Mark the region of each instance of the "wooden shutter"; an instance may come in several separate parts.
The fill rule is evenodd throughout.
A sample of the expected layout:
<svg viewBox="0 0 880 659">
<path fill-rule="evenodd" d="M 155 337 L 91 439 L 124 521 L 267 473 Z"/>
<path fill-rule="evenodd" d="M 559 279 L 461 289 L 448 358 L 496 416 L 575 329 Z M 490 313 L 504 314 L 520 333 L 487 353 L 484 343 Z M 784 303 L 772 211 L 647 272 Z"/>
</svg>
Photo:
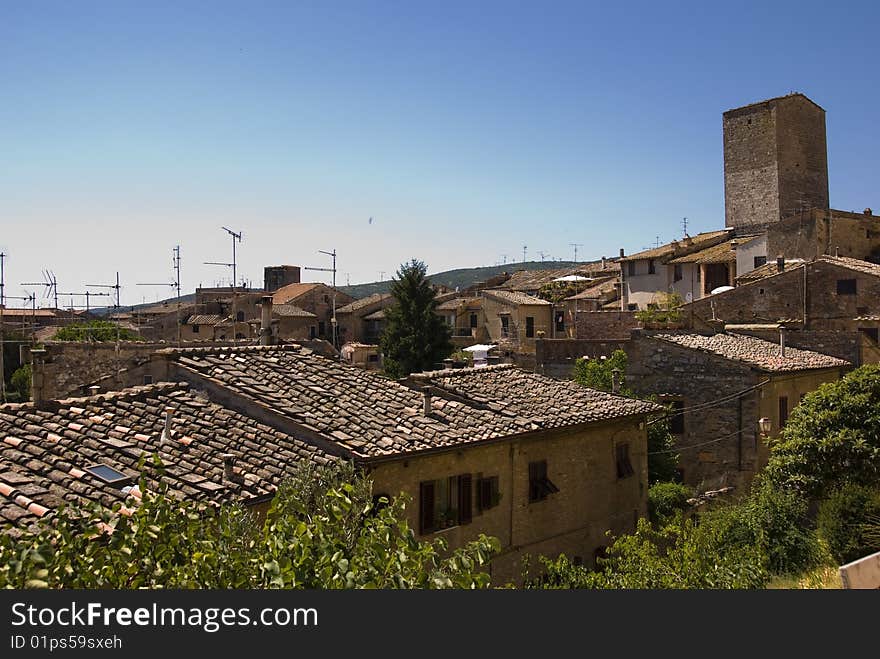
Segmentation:
<svg viewBox="0 0 880 659">
<path fill-rule="evenodd" d="M 427 481 L 420 484 L 420 533 L 425 534 L 435 529 L 434 510 L 435 492 L 434 481 Z"/>
<path fill-rule="evenodd" d="M 472 478 L 471 474 L 464 474 L 459 477 L 459 524 L 466 524 L 472 522 Z"/>
</svg>

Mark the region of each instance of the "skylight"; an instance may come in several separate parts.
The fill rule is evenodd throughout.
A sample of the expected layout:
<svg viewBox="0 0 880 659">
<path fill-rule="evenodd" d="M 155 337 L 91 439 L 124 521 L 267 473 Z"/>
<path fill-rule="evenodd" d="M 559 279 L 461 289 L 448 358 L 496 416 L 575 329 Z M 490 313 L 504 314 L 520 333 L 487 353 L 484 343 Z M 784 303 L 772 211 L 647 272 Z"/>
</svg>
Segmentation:
<svg viewBox="0 0 880 659">
<path fill-rule="evenodd" d="M 130 477 L 123 473 L 105 464 L 95 464 L 85 468 L 85 470 L 103 481 L 110 484 L 116 484 L 125 481 L 129 481 Z"/>
</svg>

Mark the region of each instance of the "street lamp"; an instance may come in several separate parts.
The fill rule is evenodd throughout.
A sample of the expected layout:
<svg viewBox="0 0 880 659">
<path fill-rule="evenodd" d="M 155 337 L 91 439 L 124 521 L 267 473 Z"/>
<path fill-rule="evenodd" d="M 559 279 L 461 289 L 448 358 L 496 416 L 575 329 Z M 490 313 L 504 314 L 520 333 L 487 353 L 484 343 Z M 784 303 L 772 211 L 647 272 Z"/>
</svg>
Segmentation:
<svg viewBox="0 0 880 659">
<path fill-rule="evenodd" d="M 758 420 L 759 429 L 762 437 L 767 437 L 771 430 L 772 424 L 770 419 L 766 417 L 763 417 Z"/>
</svg>

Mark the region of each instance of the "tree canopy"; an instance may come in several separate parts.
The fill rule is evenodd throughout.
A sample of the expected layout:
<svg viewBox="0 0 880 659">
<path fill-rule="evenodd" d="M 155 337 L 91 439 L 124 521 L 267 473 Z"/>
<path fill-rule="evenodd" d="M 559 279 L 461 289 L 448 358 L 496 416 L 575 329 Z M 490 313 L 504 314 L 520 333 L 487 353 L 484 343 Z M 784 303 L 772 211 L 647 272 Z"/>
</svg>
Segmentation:
<svg viewBox="0 0 880 659">
<path fill-rule="evenodd" d="M 436 293 L 426 277 L 427 268 L 423 262 L 413 259 L 408 263 L 401 264 L 393 281 L 391 291 L 394 301 L 385 311 L 386 326 L 380 341 L 386 372 L 393 377 L 404 377 L 414 372 L 430 370 L 454 351 L 450 341 L 451 331 L 441 316 L 436 313 Z"/>
<path fill-rule="evenodd" d="M 93 320 L 86 323 L 76 323 L 64 327 L 55 334 L 54 339 L 60 341 L 90 341 L 99 342 L 120 340 L 131 341 L 142 341 L 138 333 L 127 328 L 119 327 L 115 322 L 100 320 Z"/>
</svg>

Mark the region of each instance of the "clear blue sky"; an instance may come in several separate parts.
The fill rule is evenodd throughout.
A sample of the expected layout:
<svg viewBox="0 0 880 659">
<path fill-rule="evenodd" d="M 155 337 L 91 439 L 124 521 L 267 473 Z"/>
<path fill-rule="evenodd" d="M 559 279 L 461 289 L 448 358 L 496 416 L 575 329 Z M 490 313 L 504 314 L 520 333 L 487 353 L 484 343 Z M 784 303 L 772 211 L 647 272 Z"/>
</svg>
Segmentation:
<svg viewBox="0 0 880 659">
<path fill-rule="evenodd" d="M 19 2 L 0 0 L 0 249 L 7 251 L 7 295 L 22 295 L 20 282 L 37 280 L 43 267 L 55 269 L 61 291 L 82 291 L 86 284 L 108 282 L 121 271 L 124 305 L 167 296 L 170 290 L 134 286 L 139 282 L 171 281 L 171 247 L 182 245 L 184 289 L 229 277 L 226 269 L 201 263 L 231 260 L 231 244 L 221 225 L 243 231 L 239 272 L 259 287 L 264 264 L 330 265 L 318 250 L 338 249 L 338 283 L 376 280 L 413 256 L 424 260 L 432 271 L 521 260 L 523 244 L 529 258 L 572 258 L 571 242 L 582 243 L 580 259 L 632 251 L 679 236 L 684 215 L 692 233 L 724 225 L 721 115 L 723 110 L 801 90 L 827 110 L 831 206 L 848 211 L 880 206 L 880 114 L 879 2 L 608 3 L 512 2 Z M 323 272 L 307 278 L 328 281 Z"/>
</svg>

